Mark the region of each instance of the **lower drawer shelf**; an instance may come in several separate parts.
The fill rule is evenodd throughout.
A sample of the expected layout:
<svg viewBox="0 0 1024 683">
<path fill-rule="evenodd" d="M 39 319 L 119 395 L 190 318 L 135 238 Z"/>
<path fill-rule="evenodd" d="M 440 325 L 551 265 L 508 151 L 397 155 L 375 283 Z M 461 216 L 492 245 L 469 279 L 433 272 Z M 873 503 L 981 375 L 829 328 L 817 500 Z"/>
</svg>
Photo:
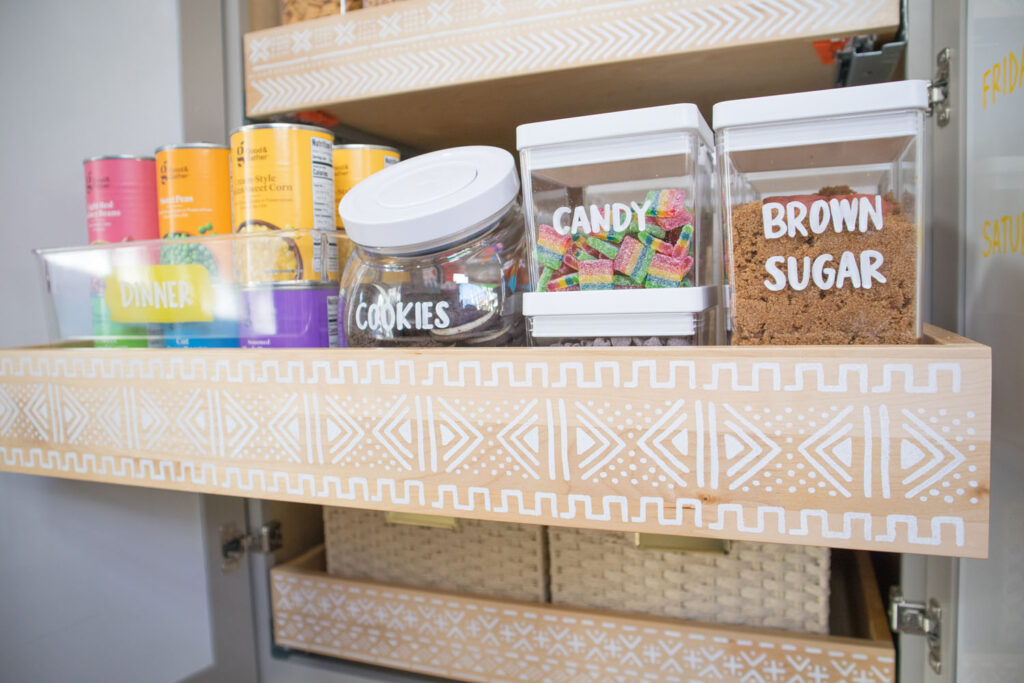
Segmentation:
<svg viewBox="0 0 1024 683">
<path fill-rule="evenodd" d="M 321 546 L 271 571 L 274 636 L 278 646 L 415 672 L 468 681 L 662 680 L 667 681 L 820 681 L 857 683 L 894 681 L 894 649 L 869 558 L 865 553 L 849 553 L 833 565 L 833 592 L 842 599 L 829 636 L 709 624 L 491 599 L 334 577 L 325 573 L 325 549 Z"/>
</svg>

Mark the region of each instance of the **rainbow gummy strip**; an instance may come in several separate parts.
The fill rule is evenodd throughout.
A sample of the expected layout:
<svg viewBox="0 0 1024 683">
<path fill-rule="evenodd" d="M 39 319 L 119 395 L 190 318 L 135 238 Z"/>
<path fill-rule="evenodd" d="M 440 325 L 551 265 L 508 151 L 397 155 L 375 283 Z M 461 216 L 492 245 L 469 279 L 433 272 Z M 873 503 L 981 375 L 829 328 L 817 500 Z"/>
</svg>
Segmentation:
<svg viewBox="0 0 1024 683">
<path fill-rule="evenodd" d="M 687 255 L 692 241 L 693 233 L 693 228 L 692 224 L 686 224 L 681 227 L 680 234 L 677 240 L 673 251 L 672 256 L 676 258 L 680 258 Z"/>
<path fill-rule="evenodd" d="M 571 273 L 564 276 L 550 280 L 547 284 L 547 291 L 551 292 L 562 291 L 576 291 L 580 289 L 580 277 L 575 273 Z"/>
<path fill-rule="evenodd" d="M 569 235 L 560 235 L 551 225 L 541 225 L 538 230 L 538 238 L 536 252 L 538 262 L 543 266 L 555 270 L 560 268 L 567 249 L 572 240 Z"/>
<path fill-rule="evenodd" d="M 689 271 L 693 264 L 693 259 L 689 256 L 677 259 L 660 254 L 656 254 L 652 260 L 645 285 L 649 288 L 673 288 L 680 287 L 684 275 Z"/>
<path fill-rule="evenodd" d="M 598 260 L 587 261 L 580 263 L 579 276 L 580 289 L 583 291 L 604 290 L 613 289 L 614 283 L 613 261 L 602 259 Z"/>
<path fill-rule="evenodd" d="M 539 282 L 537 286 L 537 291 L 545 291 L 549 282 L 552 278 L 554 271 L 550 268 L 545 267 L 542 271 Z"/>
<path fill-rule="evenodd" d="M 613 285 L 615 289 L 637 289 L 642 287 L 642 286 L 628 277 L 617 273 L 615 273 L 613 277 Z"/>
<path fill-rule="evenodd" d="M 666 238 L 666 233 L 654 220 L 649 218 L 645 222 L 644 229 L 642 232 L 639 227 L 639 222 L 635 214 L 628 231 L 632 234 L 649 234 L 660 239 Z"/>
<path fill-rule="evenodd" d="M 639 241 L 632 237 L 627 237 L 624 241 L 614 262 L 614 270 L 626 276 L 636 283 L 641 285 L 647 276 L 647 272 L 653 255 L 652 251 L 648 249 Z"/>
<path fill-rule="evenodd" d="M 692 216 L 686 209 L 684 204 L 686 196 L 685 190 L 677 189 L 667 189 L 658 191 L 649 191 L 645 201 L 652 203 L 647 213 L 659 226 L 666 230 L 670 230 L 692 221 Z"/>
<path fill-rule="evenodd" d="M 639 238 L 643 245 L 656 252 L 669 256 L 673 255 L 674 246 L 670 243 L 653 236 L 649 233 L 640 233 Z"/>
<path fill-rule="evenodd" d="M 615 259 L 618 253 L 619 248 L 610 243 L 594 237 L 586 237 L 586 244 L 594 250 L 609 259 Z"/>
</svg>

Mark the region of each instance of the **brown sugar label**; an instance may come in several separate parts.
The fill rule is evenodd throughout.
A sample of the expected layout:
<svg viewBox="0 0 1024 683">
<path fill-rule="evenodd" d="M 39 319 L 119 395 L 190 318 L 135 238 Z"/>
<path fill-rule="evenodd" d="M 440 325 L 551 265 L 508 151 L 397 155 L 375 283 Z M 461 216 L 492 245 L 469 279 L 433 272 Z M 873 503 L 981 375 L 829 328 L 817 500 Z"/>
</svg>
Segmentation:
<svg viewBox="0 0 1024 683">
<path fill-rule="evenodd" d="M 883 201 L 881 195 L 826 198 L 802 196 L 785 200 L 767 199 L 762 203 L 762 219 L 765 240 L 802 237 L 822 234 L 830 229 L 837 233 L 865 233 L 871 229 L 881 231 L 884 227 Z M 840 289 L 846 286 L 869 289 L 875 281 L 885 284 L 886 280 L 881 271 L 885 256 L 874 248 L 858 252 L 846 250 L 840 254 L 822 253 L 813 258 L 779 255 L 769 257 L 764 265 L 769 277 L 763 284 L 771 291 L 780 291 L 788 287 L 800 291 L 811 285 L 821 290 Z"/>
<path fill-rule="evenodd" d="M 851 343 L 910 343 L 916 341 L 917 227 L 888 196 L 852 193 L 848 188 L 824 188 L 819 194 L 770 197 L 734 207 L 732 217 L 734 342 L 742 344 Z"/>
</svg>

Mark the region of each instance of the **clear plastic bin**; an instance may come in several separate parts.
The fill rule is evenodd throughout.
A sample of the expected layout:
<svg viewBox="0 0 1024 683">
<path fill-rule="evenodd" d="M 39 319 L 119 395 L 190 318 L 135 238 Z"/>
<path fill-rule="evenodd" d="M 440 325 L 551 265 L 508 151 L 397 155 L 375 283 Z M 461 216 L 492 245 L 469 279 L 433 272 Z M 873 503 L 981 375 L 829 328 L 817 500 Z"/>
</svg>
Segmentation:
<svg viewBox="0 0 1024 683">
<path fill-rule="evenodd" d="M 907 81 L 725 102 L 713 107 L 722 187 L 732 338 L 734 344 L 834 344 L 913 343 L 920 337 L 924 190 L 924 123 L 928 99 L 926 81 Z"/>
<path fill-rule="evenodd" d="M 49 298 L 51 337 L 54 342 L 81 342 L 103 347 L 317 347 L 337 344 L 338 273 L 321 264 L 337 261 L 327 253 L 348 238 L 296 230 L 102 244 L 71 248 L 38 250 Z"/>
<path fill-rule="evenodd" d="M 680 104 L 521 125 L 517 130 L 530 249 L 531 290 L 522 301 L 533 345 L 598 346 L 711 344 L 721 340 L 721 320 L 716 307 L 721 281 L 720 233 L 715 227 L 714 150 L 711 131 L 694 104 Z"/>
</svg>

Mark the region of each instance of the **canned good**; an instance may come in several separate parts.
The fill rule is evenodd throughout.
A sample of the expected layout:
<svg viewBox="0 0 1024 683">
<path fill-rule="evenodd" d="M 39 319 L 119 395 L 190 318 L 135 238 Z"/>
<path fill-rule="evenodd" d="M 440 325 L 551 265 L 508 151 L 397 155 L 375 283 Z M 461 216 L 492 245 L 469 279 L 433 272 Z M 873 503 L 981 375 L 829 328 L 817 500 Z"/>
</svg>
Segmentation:
<svg viewBox="0 0 1024 683">
<path fill-rule="evenodd" d="M 227 146 L 204 143 L 194 143 L 157 148 L 156 154 L 159 236 L 179 235 L 202 236 L 232 233 L 230 193 L 230 152 Z"/>
<path fill-rule="evenodd" d="M 212 298 L 213 319 L 205 322 L 175 322 L 162 325 L 163 340 L 166 348 L 237 348 L 239 344 L 239 304 L 237 291 L 232 284 L 219 284 L 212 287 L 205 295 Z"/>
<path fill-rule="evenodd" d="M 242 316 L 239 328 L 240 345 L 245 348 L 300 348 L 339 347 L 338 322 L 339 291 L 337 284 L 281 283 L 283 284 L 247 286 L 241 289 Z"/>
<path fill-rule="evenodd" d="M 111 155 L 90 158 L 83 161 L 85 171 L 88 239 L 90 243 L 156 239 L 159 235 L 157 211 L 155 162 L 153 157 L 142 157 L 127 155 Z"/>
<path fill-rule="evenodd" d="M 93 343 L 96 348 L 147 348 L 149 329 L 148 325 L 119 323 L 111 320 L 111 312 L 105 301 L 104 292 L 101 286 L 98 290 L 95 282 L 90 299 Z"/>
<path fill-rule="evenodd" d="M 343 225 L 337 210 L 337 206 L 348 191 L 358 183 L 374 173 L 400 161 L 400 153 L 393 147 L 362 144 L 334 145 L 333 152 L 334 178 L 334 200 L 335 216 L 338 229 L 342 229 Z"/>
<path fill-rule="evenodd" d="M 232 202 L 237 232 L 297 229 L 335 230 L 334 212 L 333 134 L 327 130 L 309 125 L 270 123 L 244 126 L 231 133 Z"/>
<path fill-rule="evenodd" d="M 349 241 L 336 231 L 302 230 L 276 231 L 259 221 L 248 221 L 246 232 L 259 233 L 251 237 L 237 238 L 233 245 L 235 276 L 238 282 L 249 284 L 296 281 L 317 282 L 338 282 L 340 273 L 339 262 L 339 245 Z"/>
<path fill-rule="evenodd" d="M 334 162 L 335 184 L 334 208 L 338 229 L 343 231 L 343 223 L 338 212 L 338 205 L 347 192 L 358 183 L 373 174 L 399 162 L 401 158 L 398 150 L 392 147 L 366 144 L 345 144 L 334 146 L 333 158 Z M 343 270 L 353 249 L 353 243 L 346 239 L 340 244 L 339 259 Z"/>
</svg>

